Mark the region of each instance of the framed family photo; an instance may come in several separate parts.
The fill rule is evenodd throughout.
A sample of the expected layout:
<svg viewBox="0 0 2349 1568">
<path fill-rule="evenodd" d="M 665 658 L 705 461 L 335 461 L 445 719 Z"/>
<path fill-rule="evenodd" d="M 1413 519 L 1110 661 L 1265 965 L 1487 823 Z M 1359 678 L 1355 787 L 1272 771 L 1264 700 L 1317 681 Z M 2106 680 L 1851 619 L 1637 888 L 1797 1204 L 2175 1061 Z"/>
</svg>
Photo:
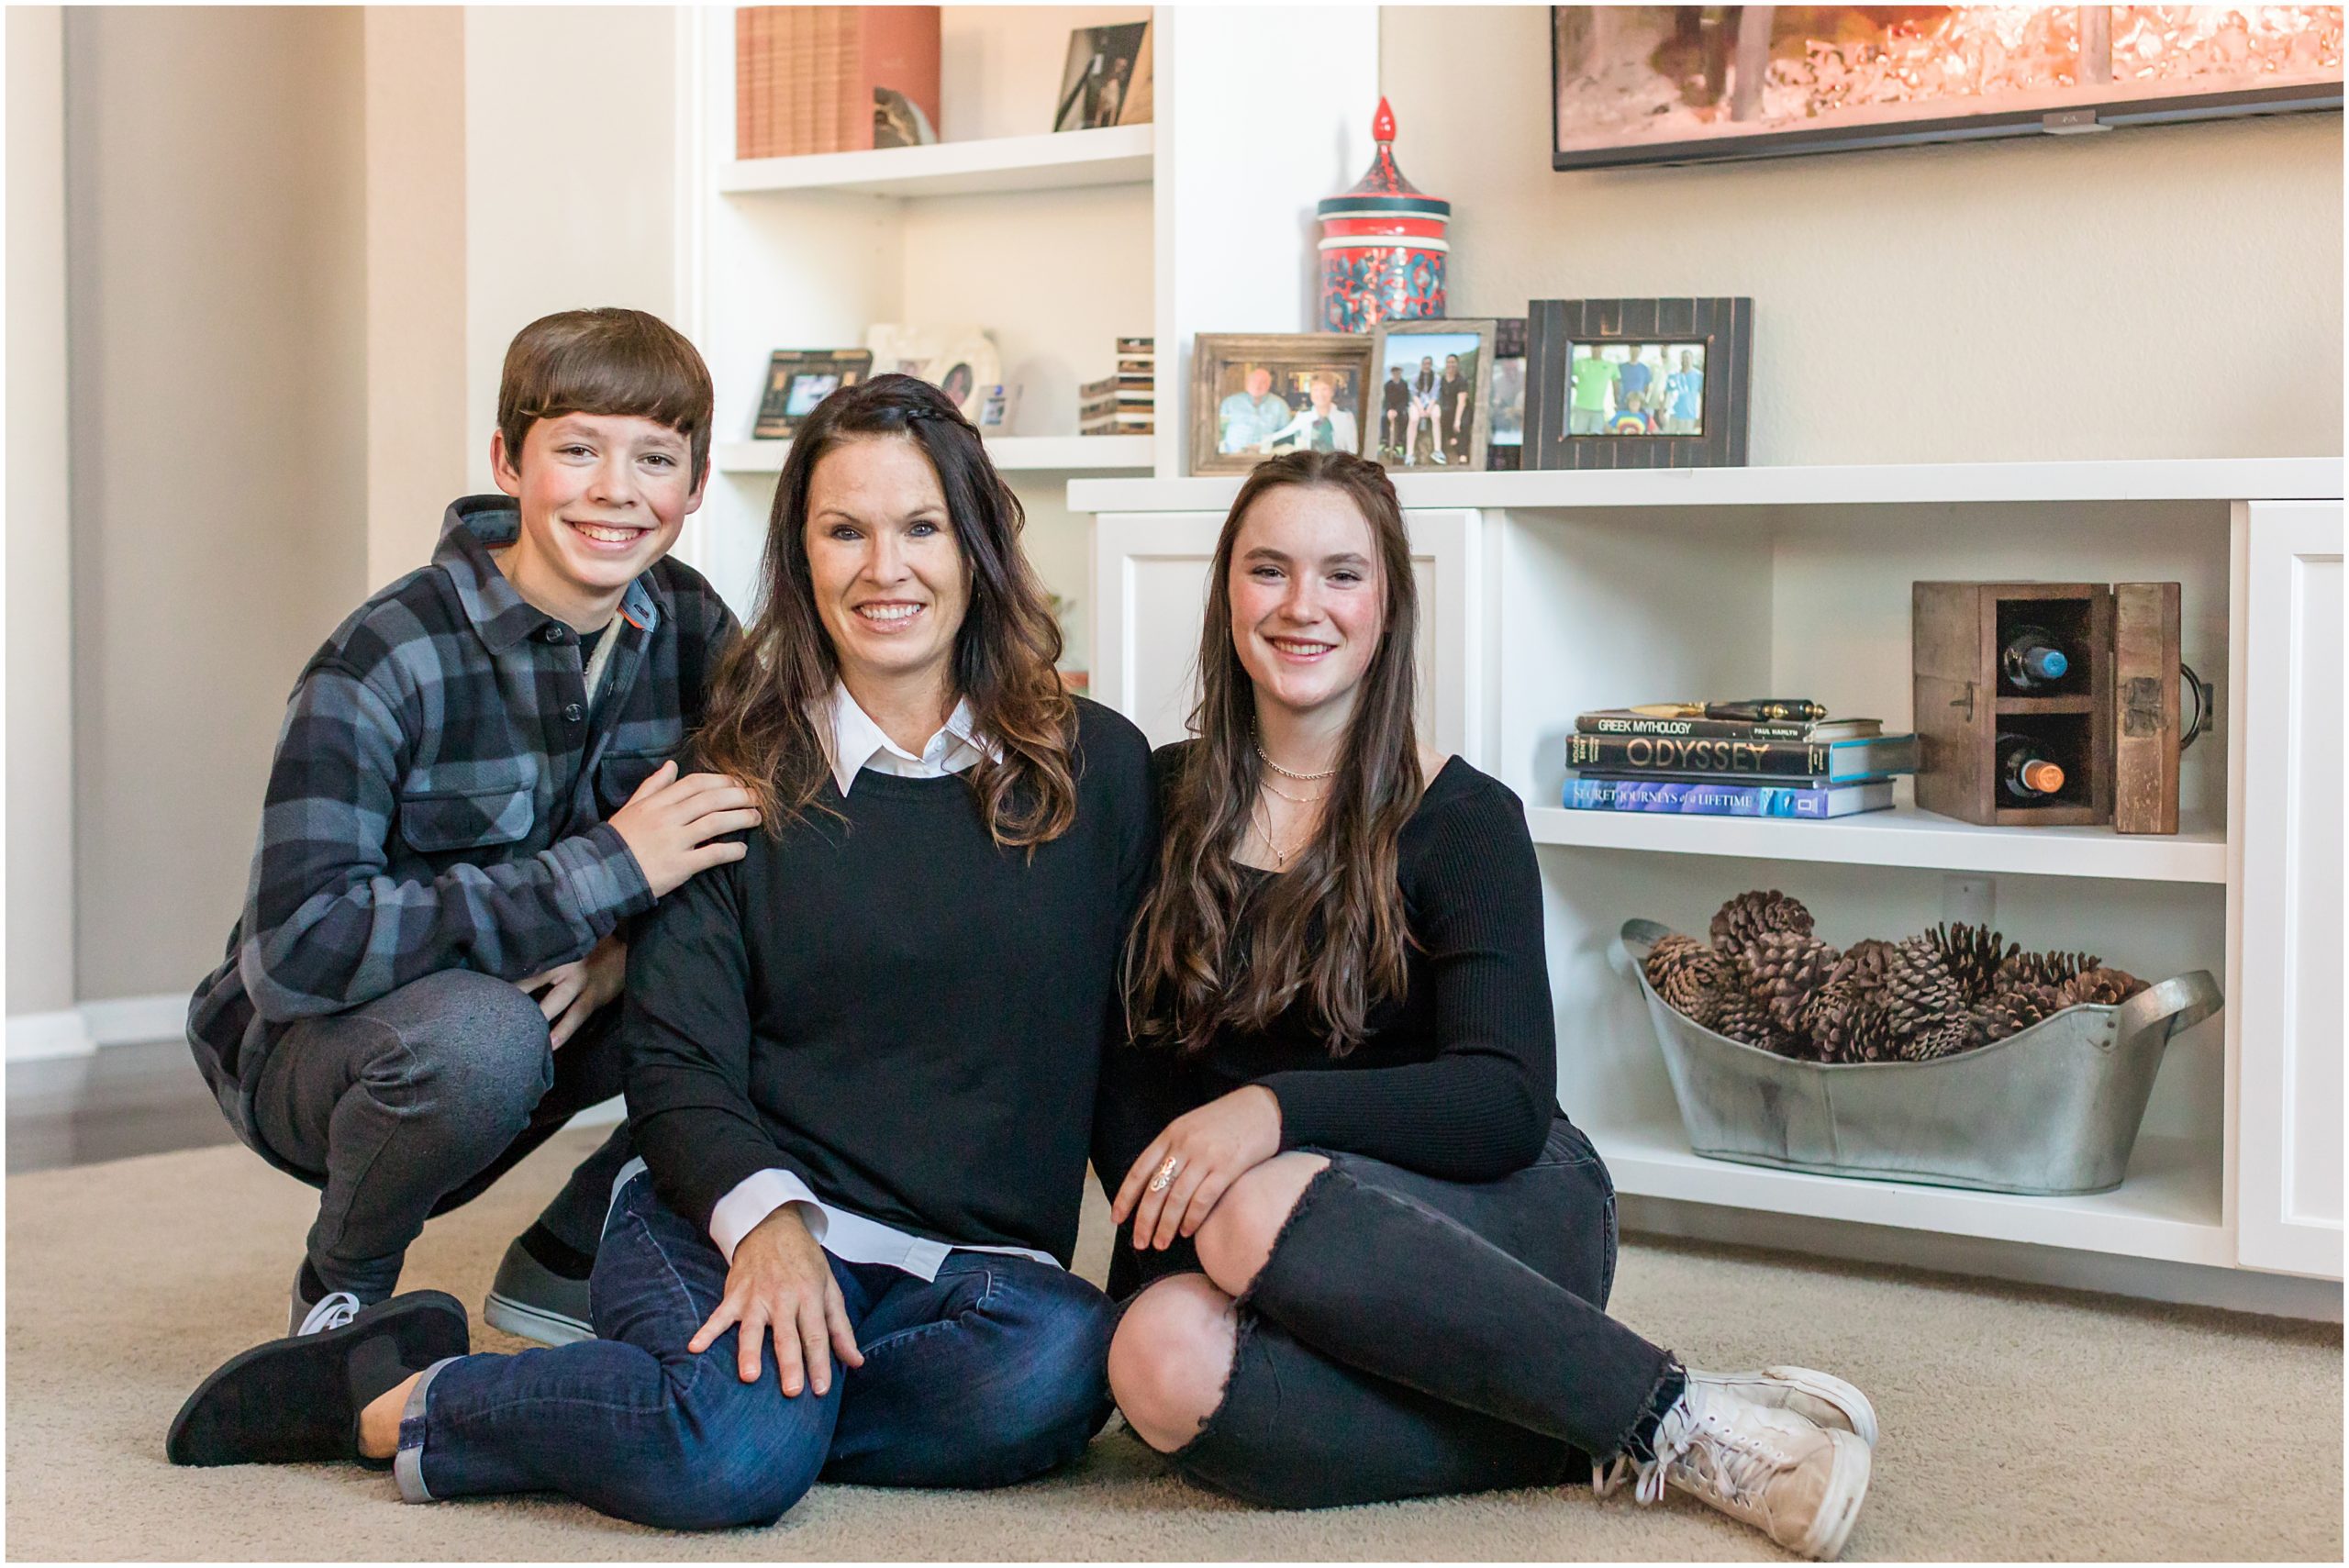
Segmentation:
<svg viewBox="0 0 2349 1568">
<path fill-rule="evenodd" d="M 1197 474 L 1245 473 L 1267 457 L 1305 448 L 1363 454 L 1363 403 L 1370 375 L 1373 344 L 1368 337 L 1346 334 L 1199 334 L 1194 347 L 1190 473 Z"/>
<path fill-rule="evenodd" d="M 1531 469 L 1642 469 L 1743 465 L 1746 454 L 1753 302 L 1741 298 L 1534 301 L 1530 306 L 1525 467 Z"/>
<path fill-rule="evenodd" d="M 983 414 L 985 391 L 1002 384 L 999 351 L 986 329 L 974 326 L 935 327 L 878 322 L 867 328 L 866 343 L 873 356 L 873 373 L 904 373 L 937 385 L 965 417 L 977 426 Z"/>
<path fill-rule="evenodd" d="M 869 350 L 781 350 L 772 353 L 765 389 L 752 432 L 754 439 L 790 439 L 820 402 L 839 388 L 859 383 L 870 373 L 873 357 Z"/>
<path fill-rule="evenodd" d="M 1490 434 L 1488 379 L 1495 354 L 1497 324 L 1494 319 L 1381 321 L 1374 334 L 1373 368 L 1378 385 L 1374 400 L 1375 433 L 1364 453 L 1393 470 L 1484 470 Z"/>
</svg>

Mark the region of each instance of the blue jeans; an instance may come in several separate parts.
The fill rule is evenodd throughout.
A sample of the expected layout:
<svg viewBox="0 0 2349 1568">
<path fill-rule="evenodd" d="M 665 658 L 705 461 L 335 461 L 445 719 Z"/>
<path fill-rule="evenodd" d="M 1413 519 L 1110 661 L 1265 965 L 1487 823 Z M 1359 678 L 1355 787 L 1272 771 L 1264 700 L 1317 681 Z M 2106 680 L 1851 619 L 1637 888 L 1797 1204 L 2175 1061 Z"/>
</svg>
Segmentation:
<svg viewBox="0 0 2349 1568">
<path fill-rule="evenodd" d="M 509 1356 L 477 1354 L 440 1363 L 410 1397 L 395 1469 L 410 1501 L 528 1491 L 559 1491 L 612 1516 L 665 1529 L 707 1529 L 772 1523 L 819 1478 L 864 1485 L 985 1488 L 1026 1480 L 1077 1458 L 1110 1413 L 1105 1362 L 1114 1312 L 1105 1296 L 1074 1274 L 1019 1256 L 953 1251 L 931 1282 L 887 1266 L 830 1262 L 865 1359 L 862 1368 L 836 1366 L 829 1393 L 785 1396 L 770 1341 L 756 1384 L 739 1380 L 734 1328 L 696 1356 L 685 1346 L 722 1298 L 729 1266 L 709 1239 L 660 1202 L 643 1173 L 624 1183 L 612 1205 L 590 1286 L 597 1340 Z"/>
</svg>

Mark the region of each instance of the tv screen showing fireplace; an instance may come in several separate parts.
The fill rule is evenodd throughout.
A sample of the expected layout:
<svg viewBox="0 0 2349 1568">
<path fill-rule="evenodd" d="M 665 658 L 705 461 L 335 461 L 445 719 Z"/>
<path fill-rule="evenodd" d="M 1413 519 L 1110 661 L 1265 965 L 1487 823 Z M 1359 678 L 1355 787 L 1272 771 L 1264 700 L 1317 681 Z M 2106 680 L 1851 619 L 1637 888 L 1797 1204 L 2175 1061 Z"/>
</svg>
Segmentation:
<svg viewBox="0 0 2349 1568">
<path fill-rule="evenodd" d="M 2099 130 L 2110 127 L 2262 113 L 2341 108 L 2343 101 L 2343 7 L 1900 6 L 1553 6 L 1553 167 L 1560 170 L 1730 160 L 1928 141 Z"/>
</svg>

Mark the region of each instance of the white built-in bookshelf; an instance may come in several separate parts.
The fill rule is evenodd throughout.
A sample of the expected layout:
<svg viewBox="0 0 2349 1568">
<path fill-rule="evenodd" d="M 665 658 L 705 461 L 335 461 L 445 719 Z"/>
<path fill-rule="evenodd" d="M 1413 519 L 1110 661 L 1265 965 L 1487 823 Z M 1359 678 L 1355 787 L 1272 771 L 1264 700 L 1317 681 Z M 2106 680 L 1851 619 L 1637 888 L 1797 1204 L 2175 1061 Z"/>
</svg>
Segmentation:
<svg viewBox="0 0 2349 1568">
<path fill-rule="evenodd" d="M 1561 1103 L 1589 1132 L 1627 1196 L 1848 1225 L 1820 1237 L 1911 1234 L 1923 1256 L 1953 1236 L 2140 1265 L 2191 1264 L 2340 1276 L 2340 1013 L 2338 971 L 2294 969 L 2284 933 L 2332 911 L 2332 950 L 2340 947 L 2338 821 L 2326 862 L 2321 824 L 2340 815 L 2339 459 L 1715 469 L 1676 472 L 1399 475 L 1421 588 L 1423 710 L 1431 740 L 1499 777 L 1521 796 L 1541 864 L 1559 1040 Z M 1837 945 L 1972 915 L 1960 882 L 1988 884 L 1993 924 L 2029 948 L 2087 949 L 2152 981 L 2202 968 L 2218 977 L 2230 1006 L 2170 1043 L 2126 1182 L 2110 1194 L 2036 1198 L 1776 1171 L 1707 1159 L 1690 1150 L 1645 1008 L 1611 951 L 1623 920 L 1641 916 L 1702 937 L 1714 907 L 1745 888 L 1776 887 L 1802 898 Z M 1909 584 L 1921 578 L 2180 582 L 2184 656 L 2219 692 L 2215 725 L 2182 759 L 2181 834 L 2125 837 L 2104 828 L 1986 828 L 1918 809 L 1904 778 L 1892 810 L 1821 823 L 1563 810 L 1565 738 L 1581 710 L 1678 696 L 1802 695 L 1910 728 Z M 1184 732 L 1208 554 L 1239 480 L 1218 478 L 1073 480 L 1070 504 L 1097 517 L 1095 690 L 1163 742 Z M 2245 723 L 2250 680 L 2289 688 L 2302 728 Z M 2272 583 L 2288 584 L 2315 638 L 2244 607 Z M 2246 1041 L 2242 1020 L 2271 996 L 2289 1018 Z M 2290 805 L 2247 808 L 2260 790 L 2287 790 Z M 2287 549 L 2293 528 L 2319 540 Z"/>
</svg>

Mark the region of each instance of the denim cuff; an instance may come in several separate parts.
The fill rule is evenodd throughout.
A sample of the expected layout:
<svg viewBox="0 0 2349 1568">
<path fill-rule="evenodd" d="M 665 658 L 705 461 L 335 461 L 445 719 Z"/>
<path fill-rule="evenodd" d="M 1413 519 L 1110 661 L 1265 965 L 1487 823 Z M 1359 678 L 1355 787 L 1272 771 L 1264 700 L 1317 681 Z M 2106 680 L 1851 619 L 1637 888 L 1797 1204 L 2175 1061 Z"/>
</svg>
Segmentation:
<svg viewBox="0 0 2349 1568">
<path fill-rule="evenodd" d="M 438 1374 L 458 1358 L 451 1357 L 433 1363 L 420 1374 L 406 1403 L 401 1422 L 397 1450 L 393 1469 L 403 1500 L 412 1503 L 428 1503 L 435 1500 L 425 1485 L 421 1470 L 426 1433 L 426 1407 L 428 1391 Z"/>
</svg>

